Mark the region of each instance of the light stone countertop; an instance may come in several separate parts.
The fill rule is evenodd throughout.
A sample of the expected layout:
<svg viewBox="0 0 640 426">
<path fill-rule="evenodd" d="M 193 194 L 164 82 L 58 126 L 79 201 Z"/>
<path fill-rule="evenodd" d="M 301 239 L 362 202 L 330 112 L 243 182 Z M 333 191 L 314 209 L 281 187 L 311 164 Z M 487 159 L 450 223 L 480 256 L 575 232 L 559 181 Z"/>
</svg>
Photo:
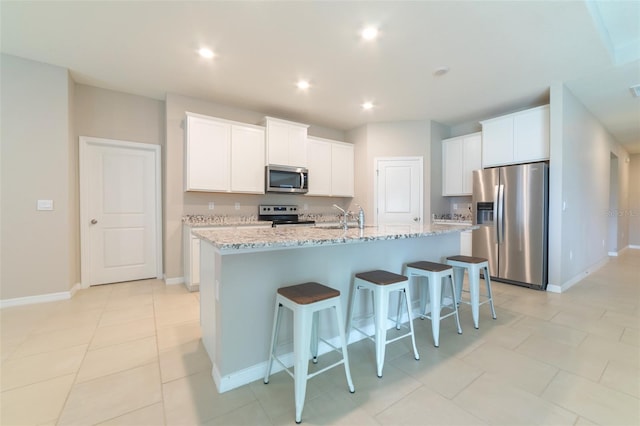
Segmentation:
<svg viewBox="0 0 640 426">
<path fill-rule="evenodd" d="M 453 233 L 457 233 L 467 230 L 477 229 L 479 226 L 469 225 L 424 224 L 426 225 L 389 225 L 377 227 L 369 226 L 362 230 L 358 228 L 349 228 L 346 232 L 342 229 L 334 229 L 323 227 L 308 227 L 304 226 L 294 227 L 239 229 L 201 230 L 193 229 L 192 233 L 199 238 L 208 242 L 222 252 L 245 251 L 302 247 L 310 247 L 328 245 L 361 243 L 365 242 L 424 237 Z"/>
</svg>

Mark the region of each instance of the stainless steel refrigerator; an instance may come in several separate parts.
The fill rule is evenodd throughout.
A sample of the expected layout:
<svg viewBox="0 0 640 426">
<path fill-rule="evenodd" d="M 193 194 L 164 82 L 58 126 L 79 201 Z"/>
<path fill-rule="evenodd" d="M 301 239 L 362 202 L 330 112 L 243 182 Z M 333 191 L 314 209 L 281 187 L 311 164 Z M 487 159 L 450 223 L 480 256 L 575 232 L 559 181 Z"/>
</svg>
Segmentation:
<svg viewBox="0 0 640 426">
<path fill-rule="evenodd" d="M 545 162 L 501 167 L 474 171 L 472 203 L 474 210 L 474 224 L 480 225 L 479 229 L 473 231 L 472 250 L 473 256 L 487 258 L 489 262 L 490 277 L 495 280 L 542 290 L 546 288 L 548 277 L 548 166 Z"/>
</svg>

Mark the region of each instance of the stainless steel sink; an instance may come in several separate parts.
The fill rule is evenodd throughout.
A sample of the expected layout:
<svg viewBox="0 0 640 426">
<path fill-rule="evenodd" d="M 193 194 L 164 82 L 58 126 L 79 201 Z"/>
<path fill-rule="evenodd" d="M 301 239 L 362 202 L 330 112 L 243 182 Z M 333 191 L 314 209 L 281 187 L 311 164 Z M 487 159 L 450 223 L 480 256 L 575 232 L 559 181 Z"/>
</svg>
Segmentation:
<svg viewBox="0 0 640 426">
<path fill-rule="evenodd" d="M 344 229 L 344 225 L 338 223 L 334 223 L 332 222 L 330 223 L 317 223 L 316 222 L 315 227 L 321 229 Z M 358 224 L 356 223 L 348 223 L 347 229 L 348 228 L 349 229 L 358 228 Z"/>
</svg>

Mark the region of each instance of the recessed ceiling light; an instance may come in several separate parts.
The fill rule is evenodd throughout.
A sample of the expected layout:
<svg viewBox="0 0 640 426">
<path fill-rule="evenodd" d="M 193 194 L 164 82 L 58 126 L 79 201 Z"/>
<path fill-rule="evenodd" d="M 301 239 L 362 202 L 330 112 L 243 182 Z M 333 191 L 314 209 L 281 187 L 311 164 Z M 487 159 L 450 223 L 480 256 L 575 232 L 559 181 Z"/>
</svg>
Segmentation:
<svg viewBox="0 0 640 426">
<path fill-rule="evenodd" d="M 361 105 L 364 110 L 368 110 L 372 109 L 374 105 L 373 104 L 372 102 L 365 102 Z"/>
<path fill-rule="evenodd" d="M 378 29 L 374 27 L 368 27 L 364 29 L 363 29 L 361 33 L 362 38 L 366 40 L 372 40 L 378 37 Z"/>
<path fill-rule="evenodd" d="M 211 50 L 207 48 L 200 48 L 198 52 L 201 57 L 208 59 L 210 59 L 214 57 L 214 52 Z"/>
<path fill-rule="evenodd" d="M 305 80 L 301 80 L 296 83 L 296 85 L 297 87 L 302 90 L 306 90 L 310 87 L 310 83 L 307 81 Z"/>
<path fill-rule="evenodd" d="M 441 76 L 449 72 L 450 68 L 446 66 L 442 66 L 435 69 L 433 74 L 436 76 Z"/>
</svg>

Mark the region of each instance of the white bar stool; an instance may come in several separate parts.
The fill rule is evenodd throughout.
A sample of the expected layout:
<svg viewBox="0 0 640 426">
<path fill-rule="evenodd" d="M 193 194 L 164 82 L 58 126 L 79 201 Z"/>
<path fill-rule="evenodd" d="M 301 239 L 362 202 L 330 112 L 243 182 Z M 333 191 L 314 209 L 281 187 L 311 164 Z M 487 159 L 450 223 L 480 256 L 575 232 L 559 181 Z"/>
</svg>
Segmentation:
<svg viewBox="0 0 640 426">
<path fill-rule="evenodd" d="M 494 307 L 490 280 L 488 260 L 484 258 L 458 255 L 447 257 L 446 263 L 454 268 L 454 279 L 456 287 L 457 297 L 459 303 L 465 303 L 471 305 L 474 328 L 479 329 L 479 306 L 489 302 L 493 319 L 497 319 Z M 464 270 L 468 270 L 469 282 L 469 289 L 470 299 L 467 301 L 461 299 L 464 275 Z M 480 273 L 483 272 L 487 293 L 484 300 L 480 303 L 480 293 L 479 289 Z"/>
<path fill-rule="evenodd" d="M 416 347 L 410 305 L 409 306 L 410 296 L 408 277 L 381 270 L 375 270 L 356 274 L 354 280 L 347 323 L 347 334 L 349 335 L 352 328 L 374 341 L 376 350 L 377 376 L 381 378 L 384 362 L 386 345 L 394 342 L 405 337 L 411 337 L 415 359 L 419 361 L 419 355 Z M 386 336 L 389 305 L 389 294 L 394 291 L 398 291 L 405 295 L 404 300 L 408 314 L 409 332 L 400 336 L 387 340 Z M 373 314 L 358 318 L 358 320 L 373 317 L 375 330 L 374 337 L 353 325 L 353 313 L 359 289 L 371 290 L 373 297 Z M 400 329 L 401 310 L 399 309 L 396 319 L 396 328 Z M 398 303 L 403 301 L 401 296 Z"/>
<path fill-rule="evenodd" d="M 453 281 L 453 267 L 448 265 L 426 261 L 420 261 L 409 263 L 404 267 L 404 272 L 410 279 L 413 277 L 423 277 L 427 280 L 421 280 L 422 286 L 420 293 L 420 300 L 421 316 L 431 320 L 433 338 L 435 347 L 439 347 L 439 337 L 440 321 L 450 316 L 454 315 L 456 321 L 458 334 L 462 334 L 457 307 L 457 299 Z M 452 296 L 451 304 L 443 306 L 451 309 L 451 311 L 441 316 L 442 302 L 442 290 L 445 284 L 444 277 L 449 279 L 445 282 L 450 285 L 450 289 Z M 430 297 L 430 315 L 426 315 L 426 297 L 425 284 L 428 289 Z"/>
<path fill-rule="evenodd" d="M 348 356 L 339 291 L 315 282 L 310 282 L 302 284 L 277 289 L 275 308 L 275 314 L 268 366 L 263 383 L 268 384 L 273 362 L 275 359 L 294 380 L 294 391 L 296 418 L 296 423 L 300 423 L 305 399 L 307 380 L 338 365 L 344 364 L 345 372 L 348 386 L 351 393 L 355 392 L 350 372 Z M 308 363 L 311 354 L 314 363 L 317 362 L 318 350 L 318 311 L 331 308 L 335 311 L 341 347 L 337 348 L 325 340 L 319 339 L 341 354 L 343 359 L 312 374 L 308 374 Z M 276 343 L 280 325 L 282 306 L 293 310 L 294 357 L 294 373 L 276 356 Z"/>
</svg>

